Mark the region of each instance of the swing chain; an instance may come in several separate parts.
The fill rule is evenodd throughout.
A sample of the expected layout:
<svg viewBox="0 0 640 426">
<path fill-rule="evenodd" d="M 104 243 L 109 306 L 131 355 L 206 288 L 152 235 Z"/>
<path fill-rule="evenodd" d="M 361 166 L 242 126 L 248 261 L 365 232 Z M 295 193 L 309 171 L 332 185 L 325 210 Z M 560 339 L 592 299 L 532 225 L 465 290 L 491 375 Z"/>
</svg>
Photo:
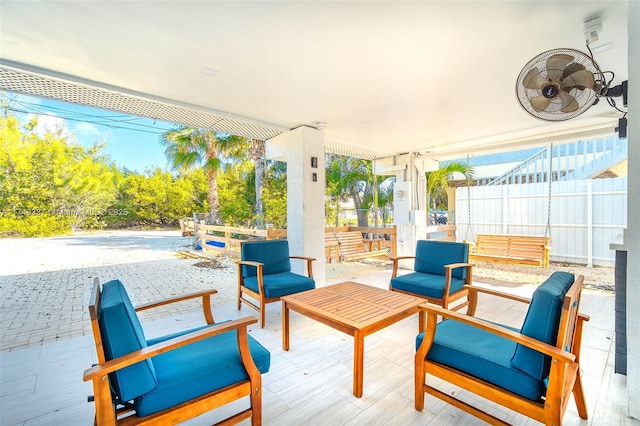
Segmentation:
<svg viewBox="0 0 640 426">
<path fill-rule="evenodd" d="M 544 235 L 545 239 L 550 236 L 551 230 L 551 204 L 552 192 L 553 170 L 553 166 L 552 162 L 553 156 L 553 144 L 551 142 L 549 152 L 549 168 L 548 183 L 549 181 L 548 190 L 548 199 L 547 218 L 547 222 Z"/>
<path fill-rule="evenodd" d="M 470 170 L 469 154 L 467 154 L 466 162 L 467 170 L 465 176 L 467 181 L 468 203 L 468 223 L 465 236 L 465 241 L 471 241 L 469 237 L 470 233 L 473 240 L 473 230 L 471 229 L 472 225 L 471 220 L 472 220 L 471 203 L 471 194 L 470 185 L 469 168 Z"/>
</svg>

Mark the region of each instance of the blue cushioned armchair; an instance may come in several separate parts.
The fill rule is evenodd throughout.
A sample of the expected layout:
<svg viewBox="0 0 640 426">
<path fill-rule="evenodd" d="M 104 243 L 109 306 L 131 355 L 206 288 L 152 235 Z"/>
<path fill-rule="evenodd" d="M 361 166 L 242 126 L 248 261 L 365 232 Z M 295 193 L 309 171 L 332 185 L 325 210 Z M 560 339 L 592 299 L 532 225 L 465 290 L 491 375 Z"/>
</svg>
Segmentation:
<svg viewBox="0 0 640 426">
<path fill-rule="evenodd" d="M 238 290 L 237 309 L 241 309 L 241 302 L 245 303 L 260 313 L 260 324 L 263 328 L 265 324 L 266 303 L 277 302 L 283 296 L 316 288 L 313 277 L 312 264 L 314 258 L 299 256 L 290 256 L 288 241 L 284 240 L 249 241 L 241 245 L 241 259 L 238 263 Z M 290 259 L 306 260 L 307 276 L 291 272 L 291 264 Z M 246 296 L 250 297 L 255 300 L 257 304 L 250 300 Z"/>
<path fill-rule="evenodd" d="M 427 315 L 427 330 L 417 336 L 415 362 L 415 408 L 421 412 L 424 407 L 424 392 L 428 393 L 492 424 L 504 424 L 508 422 L 454 397 L 450 390 L 442 391 L 427 383 L 427 373 L 547 425 L 560 425 L 572 392 L 576 403 L 579 416 L 586 420 L 587 410 L 580 375 L 580 347 L 584 321 L 589 318 L 579 313 L 579 307 L 583 278 L 564 272 L 556 272 L 535 290 L 532 300 L 487 289 L 468 287 L 470 294 L 469 314 L 465 315 L 429 305 L 422 306 Z M 478 292 L 530 304 L 522 326 L 518 329 L 482 320 L 473 316 L 477 305 Z M 504 410 L 494 410 L 505 415 Z"/>
<path fill-rule="evenodd" d="M 425 298 L 431 303 L 437 304 L 446 309 L 458 310 L 468 305 L 468 291 L 464 285 L 471 285 L 473 264 L 468 263 L 469 249 L 468 244 L 455 242 L 427 240 L 418 240 L 416 246 L 415 256 L 403 256 L 391 258 L 393 262 L 392 276 L 389 288 L 391 290 L 410 294 Z M 399 260 L 414 259 L 414 272 L 402 275 L 398 275 Z M 467 300 L 450 308 L 450 303 L 466 297 Z"/>
<path fill-rule="evenodd" d="M 251 317 L 216 324 L 210 309 L 210 298 L 217 290 L 212 290 L 179 296 L 134 308 L 120 280 L 109 281 L 102 286 L 95 278 L 89 310 L 98 360 L 98 364 L 84 372 L 84 381 L 93 381 L 96 412 L 95 425 L 177 424 L 241 398 L 248 397 L 249 407 L 223 420 L 231 424 L 250 418 L 253 426 L 261 424 L 261 374 L 267 372 L 270 366 L 270 353 L 247 333 L 247 326 L 258 321 Z M 192 298 L 202 298 L 204 315 L 208 325 L 147 341 L 136 312 Z"/>
</svg>

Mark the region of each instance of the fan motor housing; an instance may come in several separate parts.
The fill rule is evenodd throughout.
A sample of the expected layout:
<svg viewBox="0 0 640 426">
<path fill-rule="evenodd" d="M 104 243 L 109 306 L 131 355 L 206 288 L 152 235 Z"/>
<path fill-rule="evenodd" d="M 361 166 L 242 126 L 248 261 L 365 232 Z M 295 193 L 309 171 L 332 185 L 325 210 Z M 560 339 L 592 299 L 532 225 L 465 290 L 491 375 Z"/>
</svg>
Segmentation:
<svg viewBox="0 0 640 426">
<path fill-rule="evenodd" d="M 559 91 L 557 86 L 552 84 L 550 84 L 542 88 L 542 95 L 547 98 L 554 98 L 558 95 Z"/>
</svg>

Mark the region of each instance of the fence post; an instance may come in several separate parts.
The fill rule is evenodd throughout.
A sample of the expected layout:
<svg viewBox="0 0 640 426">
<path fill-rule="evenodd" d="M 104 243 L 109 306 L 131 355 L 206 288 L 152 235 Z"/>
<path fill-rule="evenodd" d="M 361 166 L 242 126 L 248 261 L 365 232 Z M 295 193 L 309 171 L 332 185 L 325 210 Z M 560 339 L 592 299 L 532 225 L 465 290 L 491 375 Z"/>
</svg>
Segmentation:
<svg viewBox="0 0 640 426">
<path fill-rule="evenodd" d="M 503 192 L 502 197 L 502 211 L 503 215 L 502 220 L 502 233 L 506 235 L 509 231 L 508 226 L 509 219 L 508 214 L 509 209 L 508 198 L 508 185 L 503 185 L 502 192 Z"/>
</svg>

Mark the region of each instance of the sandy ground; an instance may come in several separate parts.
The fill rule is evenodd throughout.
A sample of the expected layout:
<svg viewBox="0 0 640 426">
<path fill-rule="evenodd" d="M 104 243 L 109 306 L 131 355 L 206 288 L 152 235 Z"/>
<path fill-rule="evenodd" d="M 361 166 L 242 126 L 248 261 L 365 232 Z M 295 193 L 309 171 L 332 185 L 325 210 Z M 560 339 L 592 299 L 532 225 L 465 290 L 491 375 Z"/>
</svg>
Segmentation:
<svg viewBox="0 0 640 426">
<path fill-rule="evenodd" d="M 193 251 L 190 237 L 181 237 L 177 231 L 109 231 L 81 234 L 64 237 L 21 239 L 0 239 L 0 254 L 3 260 L 0 269 L 0 276 L 48 271 L 81 267 L 159 260 L 174 257 L 194 260 L 199 256 L 203 262 L 192 263 L 197 267 L 213 267 L 205 262 L 212 257 L 217 263 L 212 269 L 226 269 L 227 265 L 222 258 L 203 255 L 201 251 Z M 614 284 L 614 271 L 612 267 L 588 267 L 581 265 L 551 262 L 549 269 L 527 266 L 487 263 L 476 263 L 474 270 L 474 278 L 481 281 L 488 281 L 539 284 L 554 271 L 566 271 L 579 275 L 584 275 L 586 285 L 596 289 L 611 290 Z M 390 270 L 393 266 L 390 261 L 371 259 L 366 259 L 356 262 L 326 264 L 326 279 L 331 280 L 354 275 L 364 275 L 384 269 Z"/>
<path fill-rule="evenodd" d="M 213 288 L 219 290 L 213 303 L 217 306 L 235 304 L 237 289 L 237 268 L 233 260 L 225 257 L 202 256 L 202 252 L 193 250 L 191 238 L 181 236 L 178 231 L 112 231 L 48 238 L 18 239 L 0 239 L 0 352 L 18 350 L 91 333 L 87 307 L 94 277 L 103 282 L 116 278 L 123 281 L 134 304 L 142 304 L 175 295 Z M 585 288 L 601 291 L 611 292 L 614 284 L 614 268 L 589 268 L 577 265 L 554 264 L 548 269 L 524 266 L 478 263 L 474 269 L 474 283 L 493 285 L 508 289 L 539 284 L 554 271 L 559 270 L 585 275 Z M 326 282 L 336 282 L 391 270 L 393 264 L 389 261 L 369 259 L 356 262 L 326 264 Z M 178 314 L 199 307 L 199 302 L 184 302 L 183 306 L 162 308 L 142 313 L 143 319 L 156 319 Z"/>
</svg>

